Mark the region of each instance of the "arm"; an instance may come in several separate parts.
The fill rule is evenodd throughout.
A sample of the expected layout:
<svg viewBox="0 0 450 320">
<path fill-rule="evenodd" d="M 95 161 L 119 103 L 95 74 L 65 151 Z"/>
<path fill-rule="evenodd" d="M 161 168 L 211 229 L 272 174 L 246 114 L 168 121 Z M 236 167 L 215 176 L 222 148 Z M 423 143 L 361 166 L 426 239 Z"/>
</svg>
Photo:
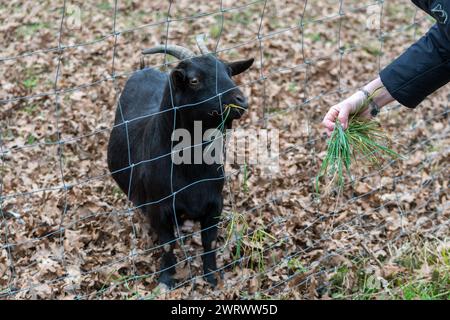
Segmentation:
<svg viewBox="0 0 450 320">
<path fill-rule="evenodd" d="M 363 89 L 370 93 L 380 86 L 385 86 L 378 94 L 374 101 L 380 108 L 395 100 L 408 107 L 414 108 L 427 96 L 450 81 L 450 1 L 444 1 L 440 7 L 433 6 L 426 12 L 433 13 L 437 20 L 437 24 L 433 26 L 427 34 L 414 44 L 381 72 L 379 77 L 368 84 Z M 363 91 L 358 91 L 349 98 L 330 108 L 324 119 L 323 123 L 329 134 L 333 131 L 337 117 L 346 129 L 349 115 L 355 112 L 365 99 Z M 365 116 L 370 117 L 370 113 L 366 112 Z M 424 2 L 421 7 L 427 8 Z M 414 1 L 417 5 L 421 1 Z"/>
<path fill-rule="evenodd" d="M 347 128 L 349 115 L 357 111 L 366 98 L 366 96 L 361 89 L 351 96 L 338 104 L 330 108 L 323 121 L 323 124 L 326 128 L 329 135 L 333 131 L 336 119 L 338 119 L 345 129 Z M 366 85 L 362 89 L 370 94 L 372 94 L 377 88 L 381 88 L 373 99 L 376 105 L 380 108 L 394 101 L 394 99 L 386 88 L 384 88 L 380 76 Z M 371 116 L 371 112 L 370 108 L 361 113 L 363 117 L 370 118 Z"/>
<path fill-rule="evenodd" d="M 413 109 L 430 94 L 438 89 L 450 81 L 450 40 L 449 31 L 450 25 L 443 25 L 436 24 L 431 28 L 429 32 L 383 70 L 381 71 L 380 76 L 382 82 L 393 98 L 403 105 Z"/>
</svg>

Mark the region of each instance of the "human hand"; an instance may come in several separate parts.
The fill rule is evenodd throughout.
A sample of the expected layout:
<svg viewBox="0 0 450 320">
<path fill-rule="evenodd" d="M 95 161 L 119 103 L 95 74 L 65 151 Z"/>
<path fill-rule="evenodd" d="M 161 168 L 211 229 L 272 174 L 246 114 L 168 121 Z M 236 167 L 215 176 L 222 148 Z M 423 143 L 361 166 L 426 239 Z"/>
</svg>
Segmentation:
<svg viewBox="0 0 450 320">
<path fill-rule="evenodd" d="M 327 130 L 328 135 L 331 135 L 334 129 L 336 121 L 338 118 L 345 131 L 348 127 L 349 117 L 358 112 L 358 118 L 363 118 L 370 119 L 378 113 L 382 107 L 395 100 L 386 89 L 381 81 L 380 77 L 378 77 L 366 85 L 363 90 L 358 91 L 348 98 L 330 108 L 325 117 L 322 123 Z M 360 110 L 367 99 L 372 100 L 367 103 L 371 106 Z"/>
<path fill-rule="evenodd" d="M 331 107 L 325 116 L 322 123 L 325 127 L 329 136 L 334 130 L 336 120 L 338 119 L 345 130 L 348 126 L 349 119 L 350 115 L 354 114 L 358 111 L 365 101 L 367 97 L 362 91 L 359 91 L 354 94 L 348 98 L 337 104 Z M 358 114 L 360 118 L 365 118 L 369 119 L 372 117 L 367 107 Z"/>
</svg>

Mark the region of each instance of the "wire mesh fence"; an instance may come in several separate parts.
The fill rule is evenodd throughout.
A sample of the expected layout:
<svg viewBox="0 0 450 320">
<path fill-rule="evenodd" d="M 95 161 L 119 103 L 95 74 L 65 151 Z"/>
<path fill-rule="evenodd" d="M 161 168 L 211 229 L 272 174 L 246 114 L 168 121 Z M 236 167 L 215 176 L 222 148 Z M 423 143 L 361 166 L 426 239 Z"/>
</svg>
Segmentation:
<svg viewBox="0 0 450 320">
<path fill-rule="evenodd" d="M 396 105 L 384 108 L 378 117 L 393 139 L 393 148 L 405 158 L 388 161 L 380 168 L 358 168 L 342 194 L 332 190 L 322 196 L 315 194 L 314 181 L 327 143 L 319 123 L 329 107 L 376 76 L 378 72 L 425 32 L 434 22 L 407 1 L 356 1 L 350 0 L 288 1 L 169 1 L 160 3 L 119 0 L 87 3 L 66 0 L 44 2 L 34 7 L 19 0 L 0 5 L 0 15 L 5 18 L 0 55 L 0 107 L 0 216 L 0 297 L 4 299 L 37 298 L 105 299 L 236 298 L 242 299 L 346 297 L 356 286 L 363 297 L 394 290 L 391 281 L 406 271 L 411 263 L 403 254 L 413 247 L 437 242 L 437 252 L 448 252 L 449 222 L 448 197 L 448 89 L 444 88 L 430 97 L 415 111 Z M 225 204 L 219 227 L 219 245 L 213 249 L 218 258 L 219 285 L 213 289 L 204 281 L 202 267 L 201 228 L 193 222 L 176 223 L 176 285 L 170 289 L 158 285 L 159 263 L 163 245 L 156 242 L 141 212 L 142 206 L 133 205 L 114 183 L 106 164 L 106 146 L 111 129 L 158 116 L 162 111 L 113 125 L 114 113 L 126 80 L 140 69 L 141 49 L 157 44 L 176 44 L 193 48 L 196 34 L 207 34 L 209 48 L 224 60 L 254 57 L 256 62 L 249 72 L 239 77 L 237 85 L 251 101 L 247 116 L 234 124 L 241 129 L 279 129 L 279 170 L 268 174 L 256 164 L 227 164 L 223 175 Z M 179 63 L 164 55 L 145 57 L 145 66 L 159 70 L 170 70 Z M 158 159 L 151 158 L 138 163 L 129 163 L 129 169 Z M 168 199 L 162 198 L 144 205 L 155 205 Z M 184 188 L 195 188 L 200 179 Z M 177 108 L 192 108 L 196 105 L 185 105 Z M 179 189 L 168 196 L 174 198 Z"/>
</svg>

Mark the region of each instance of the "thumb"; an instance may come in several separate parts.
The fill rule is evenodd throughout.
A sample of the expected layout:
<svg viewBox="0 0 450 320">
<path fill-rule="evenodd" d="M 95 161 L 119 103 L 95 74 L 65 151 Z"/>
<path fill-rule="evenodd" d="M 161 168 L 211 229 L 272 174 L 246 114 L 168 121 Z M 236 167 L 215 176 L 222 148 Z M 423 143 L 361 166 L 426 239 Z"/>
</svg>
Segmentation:
<svg viewBox="0 0 450 320">
<path fill-rule="evenodd" d="M 349 108 L 346 106 L 342 108 L 341 109 L 339 113 L 338 118 L 340 122 L 344 129 L 347 129 L 348 125 L 348 120 L 350 112 L 350 108 Z"/>
</svg>

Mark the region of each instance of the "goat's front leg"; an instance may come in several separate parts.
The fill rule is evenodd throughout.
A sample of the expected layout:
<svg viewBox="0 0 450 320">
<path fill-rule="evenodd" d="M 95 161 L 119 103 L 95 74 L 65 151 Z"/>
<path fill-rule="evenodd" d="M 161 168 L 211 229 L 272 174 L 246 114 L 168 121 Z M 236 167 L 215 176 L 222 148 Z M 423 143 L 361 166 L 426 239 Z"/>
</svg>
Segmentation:
<svg viewBox="0 0 450 320">
<path fill-rule="evenodd" d="M 161 246 L 162 244 L 163 251 L 160 270 L 159 282 L 165 284 L 169 287 L 172 288 L 175 284 L 173 277 L 175 273 L 176 258 L 173 252 L 176 243 L 175 240 L 174 231 L 172 222 L 160 217 L 161 219 L 154 228 L 158 235 L 158 241 Z"/>
<path fill-rule="evenodd" d="M 204 251 L 202 256 L 204 273 L 205 278 L 213 287 L 217 285 L 217 280 L 215 274 L 217 270 L 216 261 L 217 232 L 217 225 L 220 219 L 219 215 L 217 213 L 216 216 L 211 215 L 204 217 L 201 221 L 201 230 L 202 244 Z"/>
</svg>

